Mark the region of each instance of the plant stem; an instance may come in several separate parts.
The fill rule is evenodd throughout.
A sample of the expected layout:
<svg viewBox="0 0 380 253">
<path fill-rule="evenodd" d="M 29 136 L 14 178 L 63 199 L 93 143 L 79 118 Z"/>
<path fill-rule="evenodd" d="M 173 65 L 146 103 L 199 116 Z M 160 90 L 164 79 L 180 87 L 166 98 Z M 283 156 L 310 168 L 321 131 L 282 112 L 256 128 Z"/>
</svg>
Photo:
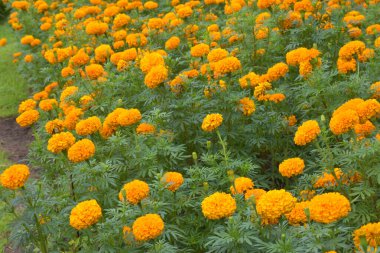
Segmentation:
<svg viewBox="0 0 380 253">
<path fill-rule="evenodd" d="M 219 141 L 222 146 L 224 159 L 225 165 L 229 164 L 228 163 L 228 158 L 227 154 L 226 145 L 225 141 L 223 140 L 219 131 L 220 130 L 216 130 L 217 135 L 219 139 Z"/>
</svg>

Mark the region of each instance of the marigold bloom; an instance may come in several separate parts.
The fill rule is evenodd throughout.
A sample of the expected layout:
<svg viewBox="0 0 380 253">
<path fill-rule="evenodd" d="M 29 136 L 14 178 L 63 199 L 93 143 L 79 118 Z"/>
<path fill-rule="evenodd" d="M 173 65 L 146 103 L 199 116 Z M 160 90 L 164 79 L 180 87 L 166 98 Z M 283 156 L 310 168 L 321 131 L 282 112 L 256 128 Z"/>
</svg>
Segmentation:
<svg viewBox="0 0 380 253">
<path fill-rule="evenodd" d="M 202 212 L 207 219 L 215 220 L 218 219 L 225 218 L 231 216 L 235 212 L 236 208 L 236 202 L 234 198 L 229 194 L 228 194 L 221 192 L 217 192 L 207 197 L 203 200 L 201 205 L 202 209 Z"/>
<path fill-rule="evenodd" d="M 0 38 L 0 47 L 2 47 L 6 45 L 7 43 L 7 39 L 5 38 Z"/>
<path fill-rule="evenodd" d="M 13 190 L 23 187 L 28 178 L 30 174 L 30 172 L 28 166 L 21 164 L 16 164 L 9 167 L 3 171 L 0 175 L 0 182 L 3 187 Z"/>
<path fill-rule="evenodd" d="M 337 114 L 334 114 L 330 121 L 329 125 L 330 129 L 333 133 L 333 134 L 338 135 L 348 132 L 349 130 L 355 128 L 353 127 L 359 123 L 359 117 L 356 111 L 350 109 L 341 112 Z"/>
<path fill-rule="evenodd" d="M 150 124 L 146 123 L 141 123 L 141 125 L 140 123 L 136 129 L 137 134 L 153 134 L 156 130 L 154 126 Z"/>
<path fill-rule="evenodd" d="M 86 74 L 90 79 L 95 80 L 102 76 L 105 72 L 103 66 L 98 64 L 92 64 L 85 67 Z"/>
<path fill-rule="evenodd" d="M 336 179 L 337 179 L 340 180 L 344 174 L 340 168 L 334 168 L 334 170 L 335 176 L 331 173 L 328 173 L 324 172 L 322 176 L 318 177 L 318 178 L 314 184 L 313 187 L 316 188 L 325 188 L 338 185 L 337 184 Z M 336 178 L 334 177 L 336 176 Z"/>
<path fill-rule="evenodd" d="M 82 66 L 87 64 L 90 60 L 90 58 L 87 53 L 83 50 L 79 50 L 75 55 L 70 58 L 70 62 L 71 62 L 76 66 Z"/>
<path fill-rule="evenodd" d="M 78 135 L 83 135 L 81 136 L 90 135 L 96 132 L 101 128 L 102 124 L 99 118 L 95 116 L 91 117 L 90 117 L 84 120 L 79 121 L 76 125 L 75 129 Z"/>
<path fill-rule="evenodd" d="M 76 163 L 78 163 L 86 160 L 90 158 L 94 155 L 95 151 L 95 147 L 94 143 L 91 140 L 87 139 L 83 139 L 79 141 L 78 141 L 74 144 L 68 149 L 68 158 L 71 162 Z"/>
<path fill-rule="evenodd" d="M 65 127 L 64 126 L 64 121 L 59 119 L 53 119 L 55 120 L 48 121 L 45 125 L 45 129 L 47 133 L 52 134 L 58 133 L 63 131 Z"/>
<path fill-rule="evenodd" d="M 283 189 L 279 190 L 271 190 L 264 194 L 257 203 L 256 208 L 258 213 L 262 218 L 264 224 L 276 224 L 281 216 L 290 212 L 296 204 L 297 200 L 291 193 L 287 192 Z"/>
<path fill-rule="evenodd" d="M 192 57 L 201 57 L 207 55 L 210 51 L 210 49 L 208 45 L 203 43 L 196 45 L 192 47 L 190 52 Z"/>
<path fill-rule="evenodd" d="M 358 249 L 362 252 L 361 242 L 361 238 L 364 238 L 368 245 L 366 250 L 364 248 L 365 252 L 371 253 L 375 253 L 379 249 L 380 243 L 380 222 L 376 222 L 378 223 L 369 223 L 355 230 L 353 234 L 353 238 L 355 246 Z"/>
<path fill-rule="evenodd" d="M 241 69 L 241 64 L 238 58 L 237 58 L 233 56 L 229 56 L 231 57 L 227 57 L 215 63 L 214 74 L 214 76 L 218 77 L 225 74 L 232 73 L 240 69 Z"/>
<path fill-rule="evenodd" d="M 58 107 L 58 103 L 56 99 L 44 99 L 46 100 L 41 100 L 39 104 L 39 108 L 44 111 L 49 111 L 53 110 L 54 107 Z"/>
<path fill-rule="evenodd" d="M 245 195 L 245 200 L 255 199 L 254 200 L 256 204 L 262 196 L 266 193 L 266 191 L 262 189 L 250 189 L 246 191 L 244 197 Z"/>
<path fill-rule="evenodd" d="M 146 74 L 155 66 L 161 65 L 165 65 L 164 59 L 162 55 L 156 52 L 152 53 L 148 53 L 144 55 L 140 62 L 140 69 Z"/>
<path fill-rule="evenodd" d="M 248 116 L 255 112 L 256 108 L 254 102 L 254 101 L 247 97 L 240 99 L 239 102 L 240 106 L 240 110 L 242 111 L 245 116 Z"/>
<path fill-rule="evenodd" d="M 137 109 L 132 108 L 132 109 L 125 110 L 119 114 L 118 118 L 117 119 L 117 123 L 121 126 L 127 126 L 132 125 L 136 123 L 142 119 L 142 116 L 139 110 Z"/>
<path fill-rule="evenodd" d="M 66 128 L 70 130 L 74 130 L 76 125 L 80 118 L 83 114 L 83 110 L 78 108 L 72 108 L 74 109 L 70 109 L 70 110 L 66 116 L 64 120 L 64 124 Z"/>
<path fill-rule="evenodd" d="M 61 132 L 63 133 L 58 133 L 53 135 L 48 141 L 48 145 L 47 148 L 50 152 L 54 153 L 58 153 L 64 150 L 66 150 L 70 148 L 75 142 L 76 139 L 75 138 L 70 132 Z"/>
<path fill-rule="evenodd" d="M 38 120 L 40 115 L 38 111 L 33 109 L 32 110 L 28 110 L 24 112 L 16 118 L 16 122 L 22 127 L 26 127 L 30 126 L 36 122 Z"/>
<path fill-rule="evenodd" d="M 37 102 L 32 99 L 28 99 L 23 101 L 19 104 L 18 111 L 20 114 L 26 111 L 30 110 L 35 109 Z"/>
<path fill-rule="evenodd" d="M 336 221 L 347 216 L 351 210 L 350 202 L 347 198 L 339 193 L 333 192 L 331 193 L 326 193 L 319 195 L 315 196 L 310 202 L 309 208 L 310 214 L 311 219 L 317 222 L 324 223 L 331 223 Z"/>
<path fill-rule="evenodd" d="M 282 62 L 280 62 L 269 68 L 266 75 L 268 78 L 267 82 L 272 82 L 277 80 L 282 77 L 283 77 L 287 74 L 289 70 L 288 65 Z"/>
<path fill-rule="evenodd" d="M 87 228 L 98 222 L 99 220 L 102 216 L 102 210 L 100 206 L 97 202 L 97 201 L 93 199 L 91 200 L 83 201 L 79 203 L 71 210 L 70 219 L 70 225 L 74 228 L 78 230 L 86 229 Z"/>
<path fill-rule="evenodd" d="M 176 49 L 179 45 L 180 43 L 180 39 L 178 38 L 180 37 L 174 36 L 170 38 L 165 42 L 165 48 L 168 50 L 172 50 Z"/>
<path fill-rule="evenodd" d="M 201 126 L 203 131 L 211 132 L 218 128 L 222 123 L 223 119 L 223 117 L 221 114 L 215 113 L 213 114 L 208 114 L 204 119 Z"/>
<path fill-rule="evenodd" d="M 164 229 L 164 223 L 161 217 L 157 214 L 147 214 L 145 215 L 140 217 L 136 219 L 134 223 L 133 222 L 132 231 L 134 236 L 137 241 L 145 241 L 149 240 L 154 239 L 161 235 Z"/>
<path fill-rule="evenodd" d="M 304 202 L 299 202 L 295 204 L 294 208 L 289 213 L 285 214 L 285 215 L 287 219 L 291 225 L 298 225 L 301 223 L 306 223 L 307 221 L 307 217 L 305 211 L 305 209 L 308 209 L 310 204 L 310 201 L 302 201 Z"/>
<path fill-rule="evenodd" d="M 234 179 L 234 185 L 230 187 L 230 190 L 232 194 L 243 194 L 249 190 L 253 189 L 254 185 L 253 181 L 249 178 L 245 177 L 239 177 Z"/>
<path fill-rule="evenodd" d="M 141 47 L 145 46 L 148 42 L 147 38 L 143 34 L 139 33 L 135 33 L 127 35 L 126 39 L 126 43 L 127 41 L 129 47 Z"/>
<path fill-rule="evenodd" d="M 120 201 L 124 201 L 126 196 L 126 200 L 132 204 L 136 205 L 137 204 L 143 199 L 148 197 L 149 193 L 149 187 L 147 183 L 143 181 L 139 180 L 134 180 L 130 182 L 125 184 L 122 189 L 119 193 L 119 199 Z"/>
<path fill-rule="evenodd" d="M 305 122 L 297 129 L 297 130 L 295 134 L 294 141 L 296 145 L 303 146 L 309 143 L 315 139 L 320 133 L 321 131 L 317 121 L 313 120 L 309 120 Z"/>
<path fill-rule="evenodd" d="M 151 89 L 155 88 L 166 80 L 168 76 L 168 71 L 166 67 L 162 65 L 158 65 L 153 67 L 152 68 L 145 77 L 144 79 L 144 83 L 147 87 Z"/>
<path fill-rule="evenodd" d="M 114 52 L 111 47 L 112 46 L 105 44 L 103 44 L 96 47 L 95 52 L 95 60 L 98 62 L 102 63 L 106 62 L 106 61 Z"/>
<path fill-rule="evenodd" d="M 101 35 L 105 33 L 108 29 L 108 24 L 106 23 L 101 22 L 97 21 L 91 21 L 93 22 L 89 22 L 86 26 L 86 33 L 90 35 Z"/>
<path fill-rule="evenodd" d="M 304 161 L 303 159 L 297 157 L 295 158 L 290 158 L 283 161 L 279 166 L 279 171 L 281 175 L 285 177 L 289 177 L 289 178 L 293 176 L 298 175 L 302 173 L 305 166 Z"/>
<path fill-rule="evenodd" d="M 174 192 L 183 184 L 184 180 L 182 174 L 177 172 L 166 172 L 161 179 L 161 182 L 166 185 L 165 186 L 167 189 L 173 192 Z"/>
</svg>

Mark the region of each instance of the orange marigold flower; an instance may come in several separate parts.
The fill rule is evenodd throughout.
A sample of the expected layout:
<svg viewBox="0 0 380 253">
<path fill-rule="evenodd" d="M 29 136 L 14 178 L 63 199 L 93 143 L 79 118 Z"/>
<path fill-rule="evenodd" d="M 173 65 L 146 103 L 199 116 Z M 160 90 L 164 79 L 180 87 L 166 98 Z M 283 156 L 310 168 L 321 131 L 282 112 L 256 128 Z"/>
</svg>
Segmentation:
<svg viewBox="0 0 380 253">
<path fill-rule="evenodd" d="M 297 200 L 291 193 L 287 192 L 283 189 L 279 190 L 271 190 L 264 194 L 257 203 L 256 207 L 258 214 L 263 218 L 263 224 L 276 224 L 281 216 L 290 212 L 296 204 Z"/>
<path fill-rule="evenodd" d="M 144 8 L 145 8 L 149 10 L 150 10 L 158 8 L 159 5 L 157 5 L 159 4 L 153 1 L 148 1 L 144 4 Z"/>
<path fill-rule="evenodd" d="M 310 204 L 310 201 L 302 201 L 304 202 L 299 202 L 295 204 L 294 208 L 288 214 L 284 214 L 291 225 L 298 225 L 302 223 L 306 223 L 307 221 L 307 217 L 305 211 L 305 209 L 308 209 Z"/>
<path fill-rule="evenodd" d="M 232 73 L 240 69 L 241 69 L 241 64 L 238 58 L 237 58 L 233 56 L 229 56 L 231 57 L 227 57 L 215 63 L 214 74 L 214 76 L 218 77 L 225 74 Z"/>
<path fill-rule="evenodd" d="M 58 103 L 56 99 L 44 99 L 46 100 L 41 100 L 39 104 L 39 108 L 44 111 L 49 111 L 53 110 L 54 107 L 58 107 Z"/>
<path fill-rule="evenodd" d="M 207 55 L 210 51 L 210 49 L 208 45 L 203 43 L 196 45 L 192 47 L 190 52 L 192 57 L 201 57 Z"/>
<path fill-rule="evenodd" d="M 376 222 L 378 223 L 369 223 L 360 227 L 360 228 L 355 230 L 353 234 L 353 238 L 355 246 L 361 253 L 364 250 L 369 253 L 375 253 L 379 249 L 380 243 L 380 222 Z M 360 246 L 362 246 L 362 239 L 366 240 L 367 245 L 367 249 L 366 249 Z"/>
<path fill-rule="evenodd" d="M 113 22 L 113 27 L 114 29 L 118 29 L 128 24 L 131 20 L 130 16 L 129 16 L 125 14 L 117 14 Z"/>
<path fill-rule="evenodd" d="M 161 65 L 165 65 L 164 59 L 162 55 L 156 52 L 152 52 L 154 53 L 148 53 L 144 55 L 140 62 L 140 69 L 146 74 L 155 66 Z"/>
<path fill-rule="evenodd" d="M 360 137 L 364 137 L 370 135 L 374 130 L 375 132 L 376 128 L 374 124 L 370 121 L 368 120 L 362 124 L 358 124 L 354 126 L 354 130 L 356 134 Z"/>
<path fill-rule="evenodd" d="M 205 198 L 202 202 L 201 206 L 203 215 L 208 219 L 214 220 L 228 217 L 232 216 L 236 209 L 236 202 L 234 198 L 229 194 L 228 194 L 221 192 L 217 192 Z"/>
<path fill-rule="evenodd" d="M 373 98 L 378 99 L 380 98 L 380 81 L 373 83 L 370 87 L 370 89 L 373 93 Z"/>
<path fill-rule="evenodd" d="M 119 114 L 118 118 L 117 119 L 117 123 L 121 126 L 128 126 L 136 123 L 142 119 L 142 116 L 139 110 L 137 109 L 132 108 L 132 109 L 125 110 Z"/>
<path fill-rule="evenodd" d="M 376 116 L 376 117 L 380 115 L 380 103 L 375 99 L 368 99 L 363 102 L 358 104 L 356 110 L 358 114 L 361 121 L 365 121 L 370 119 L 371 118 Z"/>
<path fill-rule="evenodd" d="M 293 126 L 297 123 L 297 119 L 295 115 L 290 115 L 292 116 L 287 117 L 288 124 L 289 126 Z"/>
<path fill-rule="evenodd" d="M 240 110 L 242 111 L 245 116 L 248 116 L 255 112 L 256 108 L 254 102 L 254 101 L 247 97 L 240 99 L 239 102 L 240 106 Z"/>
<path fill-rule="evenodd" d="M 9 167 L 3 171 L 0 175 L 0 182 L 3 187 L 6 188 L 13 190 L 23 187 L 28 178 L 30 174 L 30 172 L 28 166 L 21 164 L 16 164 Z"/>
<path fill-rule="evenodd" d="M 346 60 L 351 60 L 352 58 L 355 54 L 358 55 L 362 53 L 365 49 L 366 47 L 364 43 L 364 42 L 356 40 L 357 41 L 351 41 L 345 44 L 339 51 L 339 58 Z"/>
<path fill-rule="evenodd" d="M 182 174 L 177 172 L 166 172 L 161 179 L 161 182 L 164 184 L 167 189 L 173 192 L 174 192 L 183 184 L 184 180 Z"/>
<path fill-rule="evenodd" d="M 137 241 L 145 241 L 149 240 L 154 239 L 161 235 L 164 229 L 164 223 L 161 217 L 157 214 L 147 214 L 145 215 L 140 217 L 136 219 L 134 223 L 133 222 L 132 231 L 134 236 Z"/>
<path fill-rule="evenodd" d="M 285 177 L 289 177 L 289 178 L 293 176 L 298 175 L 302 173 L 305 167 L 305 164 L 303 159 L 297 157 L 295 158 L 290 158 L 283 161 L 279 166 L 279 171 L 281 175 Z"/>
<path fill-rule="evenodd" d="M 262 189 L 250 189 L 246 191 L 244 197 L 245 195 L 245 200 L 254 200 L 256 204 L 262 196 L 266 193 L 266 191 Z"/>
<path fill-rule="evenodd" d="M 0 47 L 2 47 L 6 45 L 7 43 L 7 39 L 5 38 L 1 38 L 0 41 Z"/>
<path fill-rule="evenodd" d="M 28 99 L 23 101 L 19 104 L 18 111 L 20 114 L 26 111 L 35 109 L 37 102 L 32 99 Z"/>
<path fill-rule="evenodd" d="M 38 111 L 33 109 L 32 110 L 28 110 L 24 112 L 16 118 L 16 122 L 22 127 L 26 127 L 30 126 L 36 122 L 38 120 L 40 115 Z"/>
<path fill-rule="evenodd" d="M 144 34 L 138 33 L 135 33 L 127 35 L 126 40 L 127 44 L 128 42 L 129 47 L 141 47 L 145 46 L 148 42 L 148 41 Z"/>
<path fill-rule="evenodd" d="M 96 47 L 95 52 L 95 59 L 97 62 L 104 63 L 114 52 L 111 47 L 112 46 L 105 44 L 103 44 Z"/>
<path fill-rule="evenodd" d="M 71 146 L 68 150 L 68 158 L 71 162 L 76 163 L 84 161 L 90 158 L 94 155 L 95 151 L 95 146 L 93 142 L 91 140 L 87 139 L 82 139 Z"/>
<path fill-rule="evenodd" d="M 153 134 L 155 131 L 156 130 L 154 126 L 150 124 L 146 123 L 141 123 L 141 125 L 140 123 L 136 129 L 137 134 Z"/>
<path fill-rule="evenodd" d="M 90 135 L 96 132 L 101 128 L 102 124 L 99 118 L 95 116 L 91 117 L 90 117 L 84 120 L 79 121 L 76 125 L 75 129 L 78 135 L 83 135 L 81 136 Z"/>
<path fill-rule="evenodd" d="M 98 222 L 99 220 L 102 216 L 102 210 L 100 206 L 97 202 L 97 201 L 93 199 L 91 200 L 83 201 L 79 203 L 71 210 L 70 217 L 70 225 L 74 228 L 78 230 L 86 229 L 87 228 Z"/>
<path fill-rule="evenodd" d="M 295 134 L 294 141 L 296 145 L 302 146 L 307 144 L 314 140 L 320 133 L 321 131 L 317 121 L 313 120 L 309 120 L 305 122 L 297 129 L 297 130 Z"/>
<path fill-rule="evenodd" d="M 217 48 L 210 51 L 207 56 L 207 60 L 211 63 L 212 62 L 217 62 L 227 57 L 229 53 L 228 52 L 227 50 L 221 48 Z"/>
<path fill-rule="evenodd" d="M 90 60 L 90 58 L 88 54 L 82 49 L 83 50 L 79 50 L 75 55 L 71 57 L 70 62 L 71 62 L 76 66 L 82 66 L 87 64 Z"/>
<path fill-rule="evenodd" d="M 338 135 L 348 132 L 349 130 L 355 128 L 353 127 L 359 123 L 359 117 L 357 112 L 353 110 L 349 109 L 336 114 L 334 112 L 334 114 L 330 121 L 329 125 L 330 129 L 333 133 L 333 134 Z"/>
<path fill-rule="evenodd" d="M 241 87 L 241 88 L 246 89 L 244 88 L 250 87 L 254 88 L 256 86 L 260 83 L 260 76 L 253 72 L 251 72 L 239 79 L 239 83 Z"/>
<path fill-rule="evenodd" d="M 283 77 L 287 74 L 289 70 L 288 65 L 282 62 L 276 64 L 275 65 L 268 69 L 267 74 L 268 79 L 267 82 L 272 82 L 277 80 L 282 77 Z"/>
<path fill-rule="evenodd" d="M 333 192 L 329 193 L 325 193 L 320 195 L 315 196 L 310 202 L 309 208 L 310 214 L 311 219 L 317 222 L 324 223 L 331 223 L 336 221 L 347 216 L 351 210 L 350 203 L 348 199 L 344 196 L 339 193 Z"/>
<path fill-rule="evenodd" d="M 180 37 L 174 36 L 170 38 L 165 42 L 165 48 L 168 50 L 172 50 L 176 49 L 179 45 L 180 43 L 180 39 L 178 38 Z"/>
<path fill-rule="evenodd" d="M 155 88 L 166 80 L 168 76 L 168 72 L 167 68 L 163 65 L 159 65 L 152 67 L 152 68 L 145 77 L 144 79 L 144 83 L 147 87 L 151 89 Z"/>
<path fill-rule="evenodd" d="M 35 93 L 33 96 L 33 99 L 38 101 L 40 100 L 47 99 L 49 95 L 48 92 L 44 91 L 40 91 L 42 92 Z"/>
<path fill-rule="evenodd" d="M 76 129 L 75 128 L 75 127 L 80 118 L 83 114 L 83 110 L 78 108 L 74 108 L 73 110 L 72 108 L 66 116 L 64 122 L 65 127 L 70 130 Z"/>
<path fill-rule="evenodd" d="M 47 148 L 50 152 L 54 153 L 58 153 L 64 150 L 66 150 L 70 148 L 75 142 L 76 139 L 75 138 L 70 132 L 62 132 L 60 133 L 55 134 L 48 140 L 48 144 Z"/>
<path fill-rule="evenodd" d="M 93 22 L 89 22 L 86 26 L 86 30 L 85 28 L 87 34 L 92 35 L 101 35 L 105 33 L 108 29 L 108 25 L 109 24 L 98 21 L 91 21 Z"/>
<path fill-rule="evenodd" d="M 121 201 L 125 201 L 124 197 L 126 197 L 126 200 L 132 204 L 136 205 L 137 204 L 143 199 L 148 197 L 149 193 L 149 187 L 147 183 L 143 181 L 138 180 L 134 180 L 130 182 L 125 184 L 122 189 L 119 193 L 119 200 Z"/>
<path fill-rule="evenodd" d="M 338 185 L 337 184 L 336 179 L 337 179 L 340 180 L 344 174 L 340 168 L 334 168 L 334 171 L 336 178 L 334 176 L 332 173 L 328 173 L 324 172 L 322 176 L 318 177 L 318 178 L 314 184 L 313 187 L 316 188 L 325 188 Z"/>
<path fill-rule="evenodd" d="M 55 120 L 48 121 L 45 125 L 45 129 L 47 133 L 52 134 L 58 133 L 63 131 L 65 127 L 64 126 L 64 121 L 59 119 L 53 119 Z"/>
<path fill-rule="evenodd" d="M 90 79 L 95 80 L 102 76 L 105 73 L 104 70 L 103 66 L 98 64 L 92 64 L 85 67 L 86 74 Z"/>
<path fill-rule="evenodd" d="M 215 113 L 213 114 L 209 114 L 203 119 L 202 126 L 201 126 L 203 131 L 211 132 L 218 128 L 222 123 L 223 119 L 223 117 L 221 114 Z"/>
<path fill-rule="evenodd" d="M 230 187 L 230 190 L 232 194 L 243 194 L 247 191 L 253 189 L 254 185 L 253 181 L 249 178 L 245 177 L 237 177 L 239 178 L 235 178 L 233 186 Z"/>
<path fill-rule="evenodd" d="M 179 17 L 181 18 L 185 18 L 191 16 L 193 13 L 193 9 L 192 11 L 191 7 L 187 6 L 183 6 L 185 7 L 180 8 L 177 10 L 176 11 Z"/>
</svg>

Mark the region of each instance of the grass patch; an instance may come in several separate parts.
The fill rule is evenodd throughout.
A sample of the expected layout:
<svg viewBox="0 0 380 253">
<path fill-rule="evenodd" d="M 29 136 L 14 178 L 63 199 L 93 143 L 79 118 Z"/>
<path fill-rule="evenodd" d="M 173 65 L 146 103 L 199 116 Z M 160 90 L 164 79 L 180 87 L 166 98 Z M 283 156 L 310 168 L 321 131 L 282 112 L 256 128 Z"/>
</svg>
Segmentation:
<svg viewBox="0 0 380 253">
<path fill-rule="evenodd" d="M 5 208 L 5 203 L 0 201 L 0 252 L 4 252 L 2 251 L 7 243 L 7 241 L 9 230 L 8 224 L 12 221 L 13 217 L 13 215 L 7 212 Z M 2 169 L 8 166 L 9 165 L 9 161 L 7 160 L 7 156 L 5 152 L 1 150 L 0 151 L 0 168 Z"/>
<path fill-rule="evenodd" d="M 22 78 L 17 71 L 17 65 L 12 63 L 13 57 L 14 52 L 18 51 L 19 43 L 16 39 L 14 35 L 14 31 L 6 24 L 0 24 L 0 38 L 7 38 L 8 42 L 6 46 L 0 48 L 0 92 L 0 117 L 7 117 L 12 116 L 17 114 L 17 110 L 19 102 L 25 99 L 28 94 L 27 90 L 27 86 Z"/>
</svg>

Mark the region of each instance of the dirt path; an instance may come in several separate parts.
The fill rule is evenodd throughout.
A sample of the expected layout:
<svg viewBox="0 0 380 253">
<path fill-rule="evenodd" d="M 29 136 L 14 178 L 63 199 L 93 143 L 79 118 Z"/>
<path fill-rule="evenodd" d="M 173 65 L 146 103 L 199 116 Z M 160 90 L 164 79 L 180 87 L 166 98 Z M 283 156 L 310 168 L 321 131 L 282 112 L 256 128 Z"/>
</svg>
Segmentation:
<svg viewBox="0 0 380 253">
<path fill-rule="evenodd" d="M 30 128 L 22 128 L 16 123 L 15 118 L 0 118 L 0 148 L 6 152 L 10 161 L 16 163 L 20 163 L 25 162 L 28 153 L 28 149 L 29 145 L 33 139 L 32 133 Z"/>
</svg>

